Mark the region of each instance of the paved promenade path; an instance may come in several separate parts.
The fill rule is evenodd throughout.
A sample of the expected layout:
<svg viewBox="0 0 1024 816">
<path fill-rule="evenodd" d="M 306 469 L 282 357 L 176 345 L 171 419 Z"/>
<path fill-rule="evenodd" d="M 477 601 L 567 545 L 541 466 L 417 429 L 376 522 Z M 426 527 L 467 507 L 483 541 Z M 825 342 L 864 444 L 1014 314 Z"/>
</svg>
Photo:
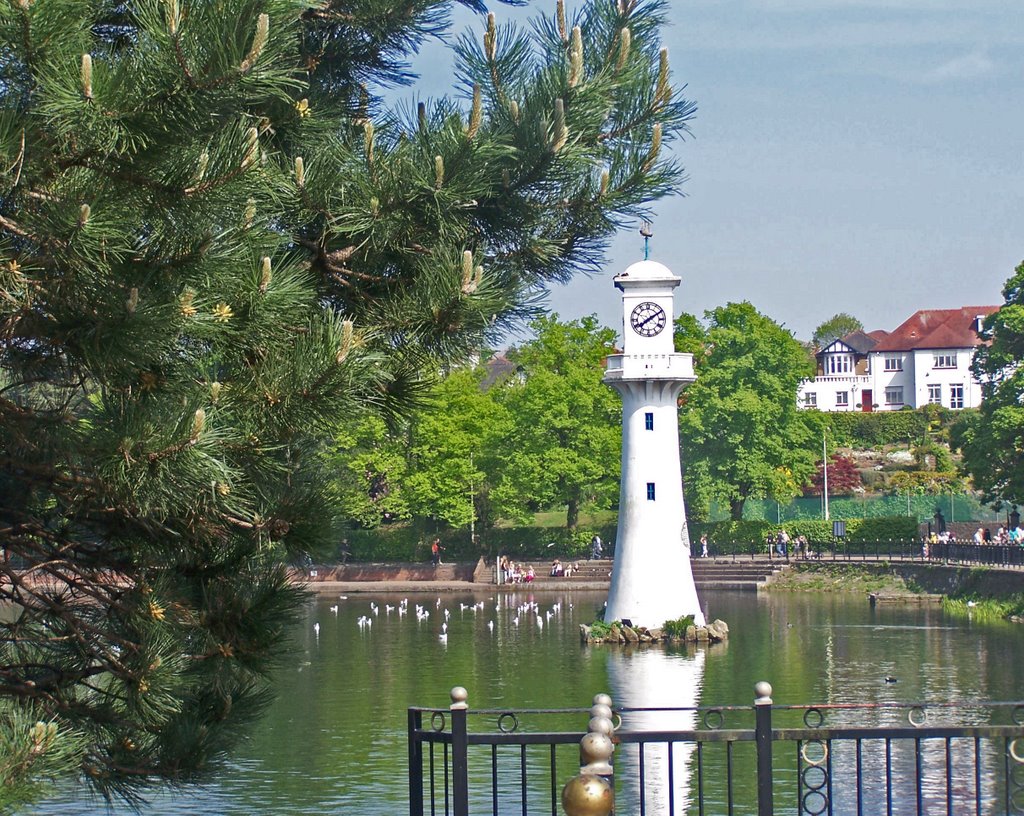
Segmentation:
<svg viewBox="0 0 1024 816">
<path fill-rule="evenodd" d="M 604 590 L 608 588 L 608 582 L 536 582 L 532 584 L 510 584 L 498 585 L 491 583 L 478 583 L 470 581 L 424 581 L 420 580 L 398 581 L 313 581 L 306 584 L 307 589 L 319 594 L 383 593 L 387 592 L 400 593 L 440 593 L 481 591 L 498 592 L 545 592 L 587 590 Z"/>
<path fill-rule="evenodd" d="M 581 590 L 608 590 L 613 563 L 609 558 L 576 561 L 571 577 L 549 575 L 550 561 L 522 561 L 522 568 L 533 566 L 536 576 L 532 583 L 495 583 L 495 567 L 482 561 L 475 566 L 468 564 L 443 564 L 437 567 L 419 564 L 350 564 L 332 567 L 315 567 L 309 571 L 297 571 L 294 578 L 318 594 L 378 593 L 383 592 L 434 593 L 466 591 L 513 592 L 559 592 Z M 785 563 L 767 558 L 747 559 L 729 558 L 692 559 L 692 566 L 696 585 L 703 588 L 756 590 L 774 574 L 785 567 Z"/>
</svg>

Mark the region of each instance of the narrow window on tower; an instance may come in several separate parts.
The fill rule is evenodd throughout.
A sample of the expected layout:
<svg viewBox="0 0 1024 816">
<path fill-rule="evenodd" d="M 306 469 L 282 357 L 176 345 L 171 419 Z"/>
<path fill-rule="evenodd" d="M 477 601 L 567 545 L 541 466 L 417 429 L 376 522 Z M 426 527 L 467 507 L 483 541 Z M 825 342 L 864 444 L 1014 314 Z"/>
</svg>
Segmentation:
<svg viewBox="0 0 1024 816">
<path fill-rule="evenodd" d="M 652 431 L 654 427 L 654 414 L 650 412 L 645 413 L 645 429 L 648 431 Z"/>
<path fill-rule="evenodd" d="M 655 483 L 647 483 L 647 499 L 651 501 L 655 501 Z"/>
</svg>

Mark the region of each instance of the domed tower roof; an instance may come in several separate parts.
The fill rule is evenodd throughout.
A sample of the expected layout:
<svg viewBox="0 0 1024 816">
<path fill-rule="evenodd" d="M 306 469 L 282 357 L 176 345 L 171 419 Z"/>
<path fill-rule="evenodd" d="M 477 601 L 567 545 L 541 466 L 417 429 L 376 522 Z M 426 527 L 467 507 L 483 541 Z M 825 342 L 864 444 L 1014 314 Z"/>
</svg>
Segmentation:
<svg viewBox="0 0 1024 816">
<path fill-rule="evenodd" d="M 659 262 L 651 260 L 643 260 L 632 264 L 620 275 L 632 278 L 658 278 L 675 277 L 669 268 Z"/>
<path fill-rule="evenodd" d="M 623 285 L 636 284 L 652 284 L 656 283 L 678 285 L 681 279 L 677 276 L 665 265 L 656 261 L 648 260 L 643 260 L 632 264 L 624 271 L 614 278 L 615 287 L 623 290 Z"/>
</svg>

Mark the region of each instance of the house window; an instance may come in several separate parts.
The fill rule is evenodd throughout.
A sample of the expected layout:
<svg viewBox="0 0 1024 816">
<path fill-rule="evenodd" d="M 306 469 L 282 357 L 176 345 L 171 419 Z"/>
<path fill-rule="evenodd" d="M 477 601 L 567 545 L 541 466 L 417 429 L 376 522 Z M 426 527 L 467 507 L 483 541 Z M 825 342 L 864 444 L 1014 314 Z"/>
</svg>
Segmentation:
<svg viewBox="0 0 1024 816">
<path fill-rule="evenodd" d="M 903 370 L 903 361 L 901 356 L 891 356 L 887 355 L 884 359 L 884 372 L 897 372 Z"/>
<path fill-rule="evenodd" d="M 964 406 L 964 386 L 961 384 L 954 384 L 950 386 L 950 408 L 955 409 L 962 409 Z"/>
<path fill-rule="evenodd" d="M 652 431 L 654 427 L 654 414 L 648 411 L 645 415 L 645 430 Z"/>
<path fill-rule="evenodd" d="M 928 384 L 928 404 L 941 404 L 941 385 L 937 384 Z"/>
<path fill-rule="evenodd" d="M 842 374 L 849 373 L 853 368 L 852 356 L 843 354 L 841 355 L 827 355 L 825 363 L 825 373 L 830 374 Z"/>
<path fill-rule="evenodd" d="M 817 401 L 816 392 L 806 392 L 804 395 L 804 401 L 805 407 L 817 407 Z"/>
<path fill-rule="evenodd" d="M 647 498 L 650 502 L 655 500 L 655 483 L 647 483 L 646 487 L 647 489 Z"/>
<path fill-rule="evenodd" d="M 957 366 L 956 354 L 936 354 L 934 357 L 934 363 L 933 368 L 955 369 Z"/>
<path fill-rule="evenodd" d="M 849 407 L 849 391 L 840 391 L 836 393 L 836 407 Z"/>
<path fill-rule="evenodd" d="M 885 390 L 885 401 L 887 405 L 903 405 L 903 389 L 901 385 L 897 387 L 887 387 Z"/>
</svg>

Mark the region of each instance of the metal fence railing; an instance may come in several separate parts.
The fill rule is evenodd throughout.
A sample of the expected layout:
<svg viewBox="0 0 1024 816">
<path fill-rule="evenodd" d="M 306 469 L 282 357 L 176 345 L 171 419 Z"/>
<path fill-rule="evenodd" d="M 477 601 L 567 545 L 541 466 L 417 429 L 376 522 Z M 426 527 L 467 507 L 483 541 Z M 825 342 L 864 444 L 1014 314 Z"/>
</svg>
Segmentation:
<svg viewBox="0 0 1024 816">
<path fill-rule="evenodd" d="M 986 544 L 916 540 L 891 539 L 864 541 L 808 541 L 805 547 L 799 548 L 790 543 L 785 554 L 779 554 L 775 542 L 731 542 L 713 545 L 711 553 L 716 559 L 731 559 L 737 562 L 766 558 L 772 561 L 802 561 L 806 560 L 879 562 L 883 560 L 894 561 L 913 561 L 925 563 L 948 563 L 1015 568 L 1024 568 L 1024 546 L 1016 544 Z"/>
<path fill-rule="evenodd" d="M 579 801 L 592 790 L 611 788 L 615 813 L 643 815 L 694 816 L 813 814 L 989 816 L 996 814 L 1024 814 L 1024 703 L 879 704 L 795 706 L 774 706 L 770 684 L 758 683 L 754 705 L 686 708 L 611 708 L 607 729 L 615 749 L 612 763 L 595 764 L 583 737 L 594 735 L 565 726 L 591 716 L 590 732 L 603 730 L 597 712 L 609 698 L 600 694 L 593 709 L 529 710 L 470 710 L 464 689 L 453 689 L 453 705 L 448 709 L 409 708 L 408 723 L 410 816 L 503 816 L 539 814 L 604 816 L 613 806 L 600 800 Z"/>
</svg>

